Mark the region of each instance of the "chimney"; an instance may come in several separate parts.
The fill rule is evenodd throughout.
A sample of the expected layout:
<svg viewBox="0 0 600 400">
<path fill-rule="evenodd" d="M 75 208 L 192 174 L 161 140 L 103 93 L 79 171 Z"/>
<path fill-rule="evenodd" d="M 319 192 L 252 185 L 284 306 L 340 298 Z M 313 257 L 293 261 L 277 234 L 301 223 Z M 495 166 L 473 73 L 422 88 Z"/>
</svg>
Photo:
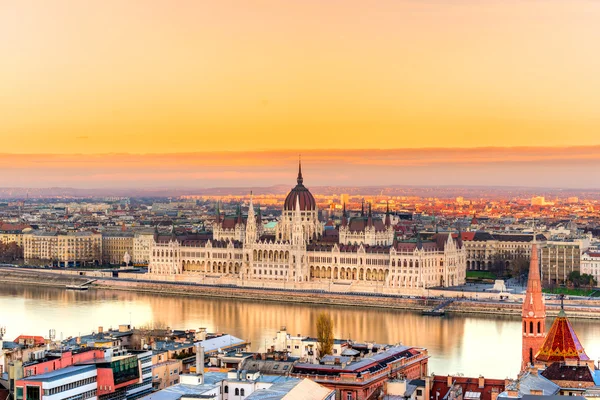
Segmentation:
<svg viewBox="0 0 600 400">
<path fill-rule="evenodd" d="M 104 327 L 100 326 L 98 328 L 98 333 L 103 333 L 103 328 Z"/>
<path fill-rule="evenodd" d="M 531 367 L 530 365 L 529 371 L 531 375 L 536 376 L 538 375 L 538 371 L 537 366 L 536 368 L 533 364 Z"/>
<path fill-rule="evenodd" d="M 204 367 L 204 350 L 200 343 L 196 343 L 196 374 L 202 377 L 202 383 L 204 383 L 203 381 Z"/>
<path fill-rule="evenodd" d="M 447 378 L 447 386 L 450 387 L 452 386 L 453 378 L 451 375 L 448 375 Z"/>
<path fill-rule="evenodd" d="M 266 353 L 262 353 L 261 356 L 261 360 L 266 360 Z"/>
<path fill-rule="evenodd" d="M 478 382 L 479 386 L 478 384 L 479 389 L 483 389 L 485 385 L 485 381 L 484 377 L 480 375 L 478 379 Z"/>
<path fill-rule="evenodd" d="M 491 400 L 497 400 L 499 394 L 499 390 L 496 388 L 492 388 L 491 395 Z"/>
<path fill-rule="evenodd" d="M 257 358 L 257 354 L 255 353 L 254 352 L 252 356 L 253 360 L 256 360 Z"/>
</svg>

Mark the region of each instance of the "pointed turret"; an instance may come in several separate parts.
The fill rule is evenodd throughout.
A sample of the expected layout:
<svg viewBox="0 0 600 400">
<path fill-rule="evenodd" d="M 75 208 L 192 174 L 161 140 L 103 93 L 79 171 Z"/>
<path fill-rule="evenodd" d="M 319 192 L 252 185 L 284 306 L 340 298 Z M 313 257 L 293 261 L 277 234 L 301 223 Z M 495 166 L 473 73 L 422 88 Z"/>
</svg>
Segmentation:
<svg viewBox="0 0 600 400">
<path fill-rule="evenodd" d="M 248 213 L 248 223 L 250 223 L 250 219 L 251 217 L 253 221 L 254 220 L 255 214 L 255 212 L 253 204 L 253 196 L 251 191 L 250 196 L 249 206 Z"/>
<path fill-rule="evenodd" d="M 237 215 L 236 222 L 237 224 L 241 224 L 243 223 L 243 219 L 242 214 L 241 207 L 238 203 L 237 210 Z"/>
<path fill-rule="evenodd" d="M 257 222 L 259 225 L 262 224 L 262 215 L 261 210 L 260 203 L 258 204 L 257 215 Z"/>
<path fill-rule="evenodd" d="M 303 179 L 301 165 L 301 159 L 299 159 L 299 167 L 297 179 L 297 184 L 299 185 L 303 185 Z"/>
<path fill-rule="evenodd" d="M 387 229 L 388 228 L 391 226 L 391 221 L 389 209 L 389 200 L 386 205 L 385 225 Z"/>
<path fill-rule="evenodd" d="M 373 227 L 373 221 L 372 216 L 371 203 L 369 203 L 368 207 L 368 211 L 367 226 L 369 227 Z"/>
<path fill-rule="evenodd" d="M 346 205 L 344 201 L 343 205 L 342 222 L 342 226 L 345 227 L 348 225 L 347 215 L 346 210 Z"/>
<path fill-rule="evenodd" d="M 365 214 L 364 205 L 364 199 L 362 200 L 361 211 L 361 215 L 363 218 Z"/>
<path fill-rule="evenodd" d="M 590 360 L 577 336 L 573 327 L 566 315 L 562 298 L 561 299 L 561 309 L 558 314 L 551 327 L 545 340 L 536 357 L 536 361 L 545 363 L 547 367 L 554 362 L 581 361 L 586 362 Z"/>
<path fill-rule="evenodd" d="M 216 208 L 216 223 L 219 224 L 221 223 L 221 217 L 220 210 L 219 201 L 217 201 Z"/>
<path fill-rule="evenodd" d="M 462 233 L 460 224 L 458 225 L 457 242 L 457 248 L 462 248 L 463 242 L 462 237 Z"/>
<path fill-rule="evenodd" d="M 254 211 L 252 191 L 250 197 L 249 207 L 247 219 L 246 224 L 246 230 L 245 235 L 246 233 L 245 241 L 249 243 L 254 243 L 257 239 L 257 227 L 255 215 Z"/>
<path fill-rule="evenodd" d="M 540 274 L 538 262 L 538 255 L 537 246 L 535 242 L 532 245 L 527 290 L 524 299 L 522 309 L 522 333 L 523 337 L 522 342 L 522 361 L 521 370 L 525 370 L 530 365 L 534 363 L 536 355 L 542 346 L 546 335 L 545 326 L 546 311 L 542 293 Z"/>
</svg>

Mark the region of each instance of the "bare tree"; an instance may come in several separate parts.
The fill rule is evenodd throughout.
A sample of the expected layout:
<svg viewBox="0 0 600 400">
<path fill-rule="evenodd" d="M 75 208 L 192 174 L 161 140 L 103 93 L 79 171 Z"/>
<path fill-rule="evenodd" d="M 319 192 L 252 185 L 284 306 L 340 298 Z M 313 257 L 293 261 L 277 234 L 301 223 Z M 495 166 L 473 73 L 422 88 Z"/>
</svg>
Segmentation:
<svg viewBox="0 0 600 400">
<path fill-rule="evenodd" d="M 319 356 L 322 357 L 326 355 L 332 354 L 333 350 L 334 337 L 333 336 L 333 321 L 330 315 L 322 311 L 318 316 L 316 321 L 317 335 L 317 347 L 319 352 Z"/>
</svg>

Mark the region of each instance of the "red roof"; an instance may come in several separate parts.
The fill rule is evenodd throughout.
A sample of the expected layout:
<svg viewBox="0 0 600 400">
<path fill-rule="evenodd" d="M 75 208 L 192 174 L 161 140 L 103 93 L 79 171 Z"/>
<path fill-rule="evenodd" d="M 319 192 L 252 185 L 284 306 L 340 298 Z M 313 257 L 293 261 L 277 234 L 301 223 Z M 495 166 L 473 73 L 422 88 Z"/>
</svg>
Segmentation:
<svg viewBox="0 0 600 400">
<path fill-rule="evenodd" d="M 561 309 L 552 326 L 535 360 L 546 362 L 550 362 L 574 360 L 587 361 L 589 359 L 571 324 L 563 310 Z"/>
<path fill-rule="evenodd" d="M 41 336 L 20 335 L 20 336 L 15 339 L 13 343 L 20 343 L 18 344 L 25 342 L 33 341 L 35 345 L 44 345 L 45 343 L 45 339 Z"/>
<path fill-rule="evenodd" d="M 450 376 L 439 376 L 437 375 L 433 377 L 433 382 L 431 392 L 433 398 L 443 399 L 451 388 L 448 385 L 449 378 L 452 383 L 461 387 L 463 392 L 463 396 L 467 392 L 481 393 L 480 400 L 491 400 L 492 396 L 491 395 L 493 389 L 497 389 L 497 393 L 502 393 L 505 389 L 506 380 L 496 379 L 490 379 L 480 378 L 484 381 L 481 387 L 479 378 L 460 377 Z M 439 391 L 439 397 L 437 394 Z"/>
<path fill-rule="evenodd" d="M 0 231 L 21 231 L 28 228 L 31 228 L 31 226 L 26 224 L 16 224 L 4 223 L 0 223 Z"/>
</svg>

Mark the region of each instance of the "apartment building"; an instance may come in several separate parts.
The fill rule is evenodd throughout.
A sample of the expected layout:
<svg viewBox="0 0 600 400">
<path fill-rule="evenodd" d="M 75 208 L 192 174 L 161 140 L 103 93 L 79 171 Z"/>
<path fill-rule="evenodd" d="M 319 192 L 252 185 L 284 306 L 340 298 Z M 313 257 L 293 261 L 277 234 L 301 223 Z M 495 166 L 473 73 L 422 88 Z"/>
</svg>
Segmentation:
<svg viewBox="0 0 600 400">
<path fill-rule="evenodd" d="M 25 234 L 23 238 L 24 248 L 24 259 L 26 264 L 42 264 L 63 267 L 68 267 L 90 265 L 97 265 L 101 263 L 102 253 L 102 235 L 94 232 L 69 232 L 67 233 L 35 231 L 30 233 Z"/>
<path fill-rule="evenodd" d="M 150 262 L 151 256 L 151 250 L 155 242 L 155 231 L 148 231 L 144 232 L 142 231 L 140 232 L 136 232 L 133 239 L 133 247 L 132 262 L 136 265 L 146 265 Z"/>
<path fill-rule="evenodd" d="M 530 258 L 533 239 L 533 234 L 499 233 L 479 232 L 463 232 L 462 235 L 463 244 L 466 250 L 467 266 L 467 270 L 487 270 L 491 269 L 495 258 L 501 255 L 510 265 L 510 260 L 519 257 Z M 536 234 L 536 241 L 539 247 L 543 247 L 547 239 L 543 234 Z"/>
<path fill-rule="evenodd" d="M 134 252 L 134 232 L 124 232 L 121 231 L 117 232 L 102 232 L 102 260 L 104 264 L 121 265 L 124 261 L 125 254 L 127 254 L 131 257 Z"/>
<path fill-rule="evenodd" d="M 32 229 L 30 225 L 24 224 L 18 224 L 0 223 L 0 242 L 7 244 L 13 242 L 20 246 L 23 246 L 23 234 L 31 231 Z"/>
<path fill-rule="evenodd" d="M 561 285 L 565 284 L 570 273 L 576 271 L 581 272 L 581 257 L 583 252 L 589 247 L 590 240 L 587 236 L 585 237 L 569 238 L 561 240 L 551 240 L 546 243 L 546 246 L 541 249 L 541 256 L 540 260 L 541 270 L 542 285 Z"/>
</svg>

